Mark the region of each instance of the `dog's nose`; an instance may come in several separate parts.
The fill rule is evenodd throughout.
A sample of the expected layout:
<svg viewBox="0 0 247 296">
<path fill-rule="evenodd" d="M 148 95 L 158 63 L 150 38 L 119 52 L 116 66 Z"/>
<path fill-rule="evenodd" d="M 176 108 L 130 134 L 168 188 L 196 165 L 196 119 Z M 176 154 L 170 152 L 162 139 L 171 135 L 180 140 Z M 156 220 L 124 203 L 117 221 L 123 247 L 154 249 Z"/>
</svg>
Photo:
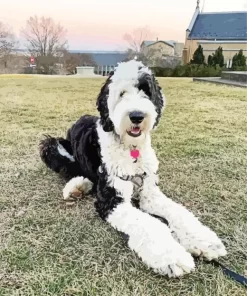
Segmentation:
<svg viewBox="0 0 247 296">
<path fill-rule="evenodd" d="M 134 111 L 129 113 L 129 117 L 132 123 L 136 124 L 140 124 L 143 120 L 145 116 L 146 115 L 142 112 L 138 111 Z"/>
</svg>

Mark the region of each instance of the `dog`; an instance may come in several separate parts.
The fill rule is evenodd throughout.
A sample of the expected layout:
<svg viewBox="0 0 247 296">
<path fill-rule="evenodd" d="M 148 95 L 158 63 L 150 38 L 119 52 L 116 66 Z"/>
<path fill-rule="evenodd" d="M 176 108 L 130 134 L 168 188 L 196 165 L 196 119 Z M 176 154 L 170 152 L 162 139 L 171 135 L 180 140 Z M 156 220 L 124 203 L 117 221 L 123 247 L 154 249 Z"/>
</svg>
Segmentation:
<svg viewBox="0 0 247 296">
<path fill-rule="evenodd" d="M 98 96 L 96 105 L 101 117 L 86 115 L 82 116 L 68 131 L 66 139 L 47 136 L 40 144 L 40 157 L 49 168 L 63 176 L 67 181 L 63 191 L 63 196 L 65 200 L 94 192 L 96 196 L 95 208 L 99 216 L 117 230 L 128 237 L 128 245 L 131 250 L 135 251 L 145 264 L 156 272 L 169 277 L 179 277 L 194 270 L 195 264 L 192 255 L 203 257 L 210 260 L 226 255 L 226 249 L 221 241 L 214 232 L 204 225 L 190 212 L 183 206 L 176 203 L 162 193 L 158 186 L 158 161 L 154 150 L 151 144 L 151 131 L 155 129 L 159 122 L 165 105 L 165 97 L 157 80 L 149 68 L 145 66 L 139 61 L 133 60 L 119 64 L 106 80 Z"/>
</svg>

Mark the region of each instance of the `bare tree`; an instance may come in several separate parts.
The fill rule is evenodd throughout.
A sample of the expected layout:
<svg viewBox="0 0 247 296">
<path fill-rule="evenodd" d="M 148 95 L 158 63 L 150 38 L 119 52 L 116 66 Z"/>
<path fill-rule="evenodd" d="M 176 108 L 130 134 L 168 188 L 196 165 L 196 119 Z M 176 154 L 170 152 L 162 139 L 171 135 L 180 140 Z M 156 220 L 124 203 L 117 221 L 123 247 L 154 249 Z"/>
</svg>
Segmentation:
<svg viewBox="0 0 247 296">
<path fill-rule="evenodd" d="M 80 53 L 78 54 L 79 58 L 79 66 L 95 66 L 97 65 L 93 58 L 91 54 L 87 53 Z"/>
<path fill-rule="evenodd" d="M 78 65 L 79 67 L 79 59 L 78 55 L 70 53 L 67 51 L 64 52 L 63 60 L 64 68 L 67 74 L 75 74 L 76 68 Z"/>
<path fill-rule="evenodd" d="M 124 34 L 123 38 L 127 43 L 128 44 L 127 49 L 128 54 L 131 55 L 139 57 L 139 56 L 141 52 L 141 46 L 144 40 L 150 40 L 154 39 L 154 33 L 153 33 L 146 27 L 141 27 L 136 29 L 130 34 L 131 33 Z"/>
<path fill-rule="evenodd" d="M 64 67 L 67 73 L 70 74 L 74 74 L 77 66 L 95 66 L 96 64 L 92 57 L 92 55 L 85 53 L 71 53 L 67 51 L 64 51 L 63 59 L 64 61 Z"/>
<path fill-rule="evenodd" d="M 11 30 L 7 25 L 0 22 L 0 67 L 7 70 L 9 58 L 15 47 L 17 43 L 15 39 L 15 37 Z"/>
<path fill-rule="evenodd" d="M 26 46 L 30 54 L 35 57 L 38 72 L 42 72 L 46 74 L 50 74 L 54 72 L 54 69 L 59 59 L 63 54 L 63 52 L 67 47 L 66 30 L 59 23 L 55 23 L 52 18 L 40 17 L 35 16 L 29 18 L 26 23 L 26 27 L 20 31 L 24 37 L 26 41 Z"/>
<path fill-rule="evenodd" d="M 138 28 L 133 31 L 132 34 L 124 34 L 124 40 L 128 42 L 128 47 L 126 51 L 127 55 L 126 61 L 132 59 L 136 57 L 146 65 L 150 67 L 173 68 L 174 68 L 181 63 L 181 58 L 172 56 L 164 56 L 162 50 L 158 48 L 147 47 L 146 45 L 142 46 L 144 41 L 154 41 L 154 43 L 156 39 L 155 34 L 150 31 L 146 26 L 142 28 Z"/>
</svg>

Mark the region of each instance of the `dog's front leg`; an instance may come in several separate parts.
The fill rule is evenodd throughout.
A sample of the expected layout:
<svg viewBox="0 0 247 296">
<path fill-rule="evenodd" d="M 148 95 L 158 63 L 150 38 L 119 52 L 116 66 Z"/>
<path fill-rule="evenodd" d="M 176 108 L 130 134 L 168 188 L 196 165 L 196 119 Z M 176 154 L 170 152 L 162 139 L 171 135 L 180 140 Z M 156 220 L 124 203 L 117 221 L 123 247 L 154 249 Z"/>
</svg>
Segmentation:
<svg viewBox="0 0 247 296">
<path fill-rule="evenodd" d="M 64 200 L 67 200 L 79 198 L 83 196 L 83 194 L 87 194 L 91 191 L 93 186 L 92 182 L 88 180 L 88 179 L 81 176 L 79 176 L 73 178 L 67 182 L 63 190 L 63 196 Z"/>
<path fill-rule="evenodd" d="M 226 251 L 224 246 L 221 241 L 214 232 L 204 225 L 190 212 L 186 208 L 166 197 L 155 183 L 155 178 L 149 177 L 145 179 L 140 204 L 141 209 L 151 214 L 154 214 L 166 219 L 168 222 L 174 238 L 190 253 L 197 256 L 201 255 L 210 260 L 226 255 Z"/>
<path fill-rule="evenodd" d="M 129 236 L 128 245 L 132 250 L 134 250 L 147 266 L 153 268 L 153 270 L 161 274 L 171 277 L 177 277 L 189 272 L 194 269 L 194 262 L 192 257 L 180 244 L 176 242 L 172 236 L 169 228 L 159 220 L 139 210 L 131 205 L 129 193 L 132 185 L 132 183 L 118 180 L 111 188 L 109 181 L 100 181 L 98 185 L 97 200 L 95 204 L 97 211 L 101 217 L 109 223 L 116 229 Z M 122 187 L 120 182 L 124 182 Z"/>
</svg>

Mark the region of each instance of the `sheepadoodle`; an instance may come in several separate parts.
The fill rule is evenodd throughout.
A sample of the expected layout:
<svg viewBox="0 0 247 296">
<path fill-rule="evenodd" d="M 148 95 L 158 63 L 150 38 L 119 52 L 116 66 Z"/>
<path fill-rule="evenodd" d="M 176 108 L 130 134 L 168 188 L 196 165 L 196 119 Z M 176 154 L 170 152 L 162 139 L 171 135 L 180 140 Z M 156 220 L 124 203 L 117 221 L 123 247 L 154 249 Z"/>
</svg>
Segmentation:
<svg viewBox="0 0 247 296">
<path fill-rule="evenodd" d="M 40 154 L 43 161 L 49 168 L 63 176 L 68 181 L 62 193 L 65 200 L 83 194 L 94 192 L 96 196 L 95 208 L 99 216 L 128 237 L 128 246 L 135 251 L 145 264 L 156 272 L 171 277 L 177 277 L 192 271 L 195 267 L 192 255 L 201 256 L 210 260 L 226 255 L 225 247 L 215 233 L 201 223 L 192 213 L 163 194 L 158 185 L 158 161 L 154 149 L 152 148 L 150 132 L 158 125 L 165 103 L 165 98 L 159 85 L 152 72 L 139 61 L 132 61 L 120 63 L 116 69 L 109 75 L 98 96 L 96 105 L 100 116 L 83 115 L 68 131 L 66 139 L 60 138 L 48 137 L 40 142 Z"/>
</svg>

